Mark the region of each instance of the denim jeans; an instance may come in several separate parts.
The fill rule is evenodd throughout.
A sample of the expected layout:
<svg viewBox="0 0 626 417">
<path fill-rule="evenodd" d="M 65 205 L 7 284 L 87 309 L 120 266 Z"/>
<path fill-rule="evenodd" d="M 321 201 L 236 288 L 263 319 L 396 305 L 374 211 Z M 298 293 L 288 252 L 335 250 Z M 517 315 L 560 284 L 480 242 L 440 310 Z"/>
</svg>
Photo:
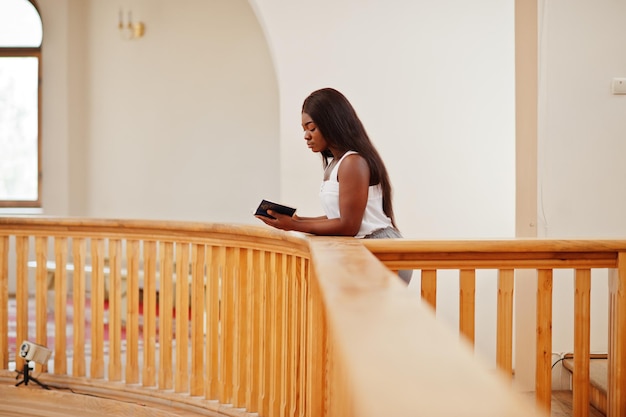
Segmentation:
<svg viewBox="0 0 626 417">
<path fill-rule="evenodd" d="M 382 229 L 378 229 L 369 234 L 363 237 L 365 239 L 377 239 L 398 238 L 402 238 L 401 233 L 395 228 L 391 226 Z M 398 273 L 399 277 L 408 285 L 412 277 L 413 270 L 399 270 Z"/>
</svg>

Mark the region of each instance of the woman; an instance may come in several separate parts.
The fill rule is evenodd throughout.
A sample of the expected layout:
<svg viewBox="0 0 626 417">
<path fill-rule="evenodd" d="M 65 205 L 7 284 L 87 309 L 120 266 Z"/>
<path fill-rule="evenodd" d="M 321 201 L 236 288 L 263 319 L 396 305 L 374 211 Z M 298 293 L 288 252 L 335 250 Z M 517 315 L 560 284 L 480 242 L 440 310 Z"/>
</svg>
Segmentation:
<svg viewBox="0 0 626 417">
<path fill-rule="evenodd" d="M 284 230 L 292 230 L 319 235 L 352 236 L 359 238 L 401 238 L 400 234 L 396 228 L 392 205 L 392 188 L 384 163 L 369 138 L 353 107 L 343 94 L 331 88 L 324 88 L 311 93 L 304 101 L 302 109 L 302 126 L 304 130 L 304 139 L 311 150 L 322 155 L 324 171 L 324 179 L 320 192 L 320 199 L 326 215 L 319 217 L 304 217 L 283 215 L 272 211 L 267 212 L 276 219 L 260 216 L 256 216 L 268 225 Z M 408 283 L 412 271 L 400 271 L 400 277 Z"/>
</svg>

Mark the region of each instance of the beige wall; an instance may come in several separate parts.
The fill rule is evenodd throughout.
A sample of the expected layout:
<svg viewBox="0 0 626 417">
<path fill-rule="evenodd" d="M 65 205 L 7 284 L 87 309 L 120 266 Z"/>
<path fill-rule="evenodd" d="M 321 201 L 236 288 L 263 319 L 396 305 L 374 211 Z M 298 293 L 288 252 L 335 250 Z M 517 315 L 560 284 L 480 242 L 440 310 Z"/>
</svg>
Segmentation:
<svg viewBox="0 0 626 417">
<path fill-rule="evenodd" d="M 279 198 L 278 103 L 276 78 L 265 40 L 255 17 L 246 1 L 152 0 L 129 2 L 134 18 L 146 24 L 145 38 L 129 41 L 122 40 L 117 29 L 119 4 L 103 0 L 40 0 L 39 4 L 44 23 L 44 102 L 43 123 L 44 151 L 44 214 L 107 217 L 174 219 L 225 222 L 255 222 L 249 212 L 261 198 Z"/>
<path fill-rule="evenodd" d="M 281 0 L 251 0 L 258 12 L 269 40 L 280 82 L 282 194 L 284 199 L 311 214 L 319 213 L 316 191 L 320 180 L 320 162 L 303 144 L 298 114 L 303 100 L 313 89 L 330 86 L 340 89 L 351 100 L 387 164 L 395 190 L 395 202 L 399 226 L 405 235 L 416 238 L 513 236 L 515 211 L 513 5 L 512 1 L 482 0 L 471 2 L 452 0 L 440 2 L 396 0 L 390 1 L 320 0 L 312 8 L 304 1 L 290 1 L 287 8 Z"/>
<path fill-rule="evenodd" d="M 607 0 L 590 3 L 582 0 L 570 1 L 544 1 L 540 4 L 542 18 L 539 30 L 540 69 L 539 86 L 540 115 L 538 155 L 538 235 L 552 238 L 601 237 L 623 239 L 626 235 L 626 192 L 623 184 L 626 177 L 626 165 L 623 161 L 626 154 L 626 95 L 612 95 L 610 86 L 613 77 L 626 78 L 626 28 L 622 19 L 626 12 L 626 3 Z M 572 274 L 561 274 L 555 277 L 554 290 L 556 296 L 553 318 L 554 338 L 553 347 L 556 352 L 571 350 L 573 342 L 573 304 L 574 288 Z M 592 277 L 591 328 L 591 352 L 606 353 L 607 348 L 608 296 L 607 274 L 599 272 Z"/>
</svg>

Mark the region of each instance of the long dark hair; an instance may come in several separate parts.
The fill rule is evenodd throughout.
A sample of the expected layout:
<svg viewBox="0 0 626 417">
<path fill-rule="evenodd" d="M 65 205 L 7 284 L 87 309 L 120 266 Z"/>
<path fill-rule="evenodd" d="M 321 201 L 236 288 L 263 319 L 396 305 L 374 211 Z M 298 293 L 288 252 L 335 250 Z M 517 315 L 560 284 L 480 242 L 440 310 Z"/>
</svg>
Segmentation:
<svg viewBox="0 0 626 417">
<path fill-rule="evenodd" d="M 302 113 L 307 113 L 311 118 L 328 143 L 341 152 L 355 151 L 365 159 L 368 164 L 370 172 L 370 185 L 381 185 L 383 193 L 383 210 L 390 219 L 395 228 L 395 222 L 392 203 L 392 188 L 386 168 L 378 152 L 372 143 L 364 127 L 352 105 L 343 94 L 333 88 L 325 88 L 313 92 L 305 99 L 302 108 Z M 329 163 L 329 158 L 334 157 L 328 148 L 321 153 L 324 169 Z"/>
</svg>

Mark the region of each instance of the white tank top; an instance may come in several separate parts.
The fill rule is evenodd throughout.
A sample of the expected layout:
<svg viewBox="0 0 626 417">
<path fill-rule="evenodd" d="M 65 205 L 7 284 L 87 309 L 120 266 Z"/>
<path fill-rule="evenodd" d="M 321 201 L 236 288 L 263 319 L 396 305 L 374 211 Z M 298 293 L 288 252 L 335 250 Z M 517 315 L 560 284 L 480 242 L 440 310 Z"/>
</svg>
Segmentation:
<svg viewBox="0 0 626 417">
<path fill-rule="evenodd" d="M 381 184 L 368 187 L 368 198 L 360 229 L 355 237 L 361 238 L 371 233 L 376 230 L 391 226 L 391 219 L 383 212 L 383 196 Z M 328 219 L 340 218 L 339 197 L 339 183 L 337 179 L 338 170 L 341 163 L 346 156 L 357 153 L 354 151 L 347 151 L 341 158 L 331 171 L 328 180 L 322 182 L 320 193 L 320 201 Z"/>
</svg>

